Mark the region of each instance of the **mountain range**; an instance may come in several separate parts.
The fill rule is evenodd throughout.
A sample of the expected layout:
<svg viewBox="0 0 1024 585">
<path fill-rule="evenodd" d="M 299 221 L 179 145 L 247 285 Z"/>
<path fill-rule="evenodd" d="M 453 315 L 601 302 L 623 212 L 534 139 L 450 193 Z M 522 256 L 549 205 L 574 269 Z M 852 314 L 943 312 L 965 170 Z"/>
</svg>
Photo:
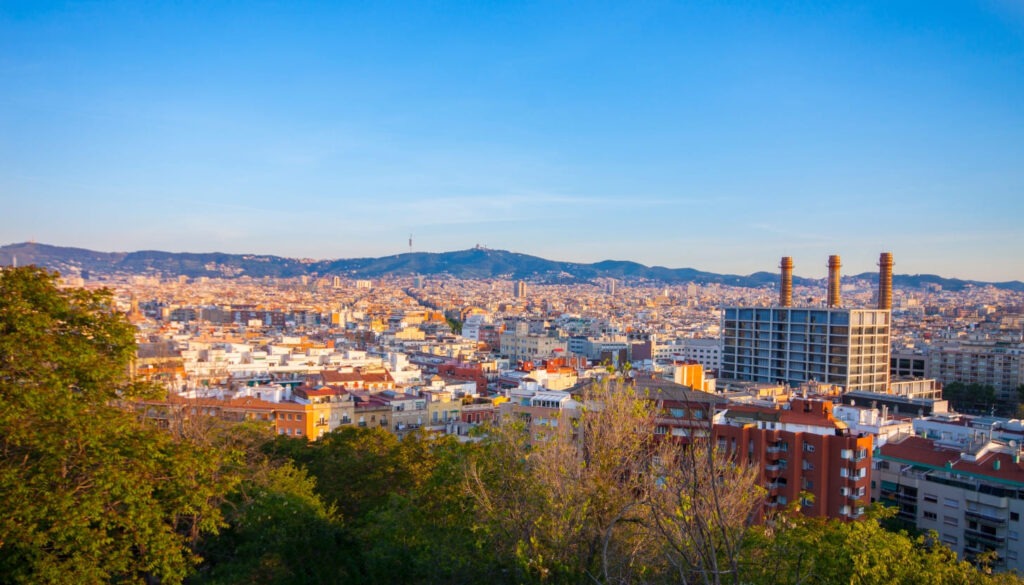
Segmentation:
<svg viewBox="0 0 1024 585">
<path fill-rule="evenodd" d="M 590 264 L 555 261 L 509 251 L 480 248 L 440 253 L 418 252 L 381 257 L 325 260 L 297 259 L 266 255 L 213 253 L 176 253 L 159 251 L 107 252 L 27 242 L 0 246 L 0 265 L 33 264 L 63 273 L 88 273 L 90 278 L 118 274 L 148 274 L 170 277 L 183 275 L 189 277 L 284 277 L 337 275 L 355 278 L 419 275 L 429 276 L 448 275 L 458 278 L 497 278 L 522 279 L 534 282 L 583 282 L 601 278 L 614 278 L 626 281 L 652 281 L 670 284 L 688 282 L 751 287 L 774 286 L 779 280 L 776 272 L 758 272 L 748 275 L 721 274 L 686 268 L 649 267 L 635 262 L 607 260 Z M 1024 291 L 1024 283 L 1017 281 L 991 283 L 918 274 L 914 275 L 893 275 L 894 287 L 918 288 L 931 284 L 947 290 L 961 290 L 968 286 L 987 286 L 1016 291 Z M 877 281 L 877 273 L 869 272 L 842 277 L 844 281 L 862 280 Z M 820 285 L 823 280 L 794 277 L 794 285 Z"/>
</svg>

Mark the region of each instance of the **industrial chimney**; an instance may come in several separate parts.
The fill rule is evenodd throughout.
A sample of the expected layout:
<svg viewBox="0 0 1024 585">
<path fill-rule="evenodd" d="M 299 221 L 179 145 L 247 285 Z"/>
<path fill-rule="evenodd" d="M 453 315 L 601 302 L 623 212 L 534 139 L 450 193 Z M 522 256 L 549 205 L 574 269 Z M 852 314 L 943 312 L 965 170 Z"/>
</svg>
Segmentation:
<svg viewBox="0 0 1024 585">
<path fill-rule="evenodd" d="M 830 255 L 828 262 L 828 271 L 829 269 L 828 283 L 827 306 L 833 308 L 840 306 L 840 266 L 841 268 L 840 256 L 836 255 Z"/>
<path fill-rule="evenodd" d="M 886 252 L 880 253 L 879 264 L 878 305 L 878 309 L 891 310 L 892 306 L 892 278 L 893 258 L 892 253 Z"/>
<path fill-rule="evenodd" d="M 793 262 L 792 257 L 782 257 L 780 266 L 781 270 L 781 277 L 780 296 L 779 303 L 781 307 L 792 307 L 792 284 Z"/>
</svg>

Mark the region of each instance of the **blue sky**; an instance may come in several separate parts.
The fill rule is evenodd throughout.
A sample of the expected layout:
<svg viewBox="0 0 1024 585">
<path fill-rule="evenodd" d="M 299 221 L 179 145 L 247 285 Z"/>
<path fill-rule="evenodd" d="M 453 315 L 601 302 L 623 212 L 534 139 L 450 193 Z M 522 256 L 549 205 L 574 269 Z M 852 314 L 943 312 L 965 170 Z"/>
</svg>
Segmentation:
<svg viewBox="0 0 1024 585">
<path fill-rule="evenodd" d="M 741 273 L 774 269 L 781 255 L 792 255 L 799 275 L 823 277 L 828 253 L 843 256 L 845 274 L 874 270 L 879 251 L 893 251 L 898 273 L 929 273 L 987 280 L 1024 279 L 1024 5 L 1020 2 L 876 2 L 854 6 L 824 2 L 515 2 L 304 3 L 300 2 L 4 2 L 0 13 L 0 243 L 35 241 L 96 249 L 246 252 L 321 258 L 387 255 L 406 251 L 410 232 L 417 251 L 447 251 L 479 244 L 562 260 L 629 259 L 647 264 Z"/>
</svg>

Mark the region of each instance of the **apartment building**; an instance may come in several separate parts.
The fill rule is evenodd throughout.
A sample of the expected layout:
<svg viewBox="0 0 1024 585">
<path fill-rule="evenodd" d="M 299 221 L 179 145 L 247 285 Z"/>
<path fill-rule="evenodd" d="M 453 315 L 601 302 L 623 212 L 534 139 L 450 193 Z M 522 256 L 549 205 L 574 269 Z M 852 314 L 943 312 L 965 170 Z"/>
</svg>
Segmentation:
<svg viewBox="0 0 1024 585">
<path fill-rule="evenodd" d="M 508 331 L 500 335 L 500 352 L 513 362 L 522 361 L 540 361 L 547 358 L 564 354 L 568 348 L 567 338 L 540 334 L 523 333 L 519 331 Z"/>
<path fill-rule="evenodd" d="M 162 427 L 172 427 L 183 424 L 190 418 L 201 417 L 214 417 L 228 422 L 263 421 L 269 424 L 277 434 L 312 440 L 318 437 L 311 405 L 289 401 L 273 402 L 249 396 L 228 399 L 206 398 L 188 398 L 173 396 L 166 400 L 158 401 L 141 401 L 134 403 L 134 407 L 139 416 Z"/>
<path fill-rule="evenodd" d="M 993 569 L 1024 571 L 1024 542 L 1021 537 L 1024 527 L 1021 517 L 1024 512 L 1024 467 L 1021 463 L 1021 445 L 1015 441 L 1007 443 L 982 436 L 974 438 L 965 444 L 956 444 L 926 437 L 908 436 L 901 441 L 889 443 L 881 447 L 875 461 L 872 485 L 872 499 L 898 508 L 898 517 L 920 531 L 936 531 L 941 541 L 964 559 L 971 560 L 981 553 L 994 552 L 996 556 Z"/>
<path fill-rule="evenodd" d="M 536 384 L 528 384 L 508 391 L 508 401 L 501 403 L 498 407 L 499 423 L 504 424 L 508 421 L 520 421 L 525 425 L 528 432 L 528 441 L 532 443 L 543 441 L 556 432 L 572 432 L 572 419 L 580 415 L 580 403 L 573 398 L 570 392 L 547 390 Z"/>
<path fill-rule="evenodd" d="M 746 307 L 729 307 L 724 309 L 722 320 L 723 350 L 720 377 L 768 383 L 784 382 L 794 386 L 810 381 L 839 386 L 848 391 L 886 392 L 889 384 L 890 314 L 889 310 L 871 310 L 838 308 Z"/>
<path fill-rule="evenodd" d="M 735 404 L 716 417 L 712 434 L 718 448 L 731 454 L 739 463 L 756 465 L 760 469 L 761 483 L 768 491 L 767 508 L 781 507 L 799 501 L 803 513 L 813 516 L 824 516 L 841 519 L 855 519 L 860 517 L 870 497 L 869 488 L 873 441 L 871 434 L 853 434 L 844 422 L 832 417 L 832 403 L 828 401 L 794 398 L 789 404 L 774 407 Z M 810 494 L 810 498 L 800 497 L 803 492 Z"/>
<path fill-rule="evenodd" d="M 684 361 L 694 361 L 700 364 L 708 371 L 717 371 L 721 368 L 722 346 L 722 340 L 718 338 L 695 338 L 693 339 L 679 339 L 667 344 L 657 344 L 654 349 L 654 359 Z"/>
<path fill-rule="evenodd" d="M 1024 343 L 1017 343 L 997 341 L 978 341 L 960 340 L 930 347 L 925 357 L 926 363 L 926 375 L 945 384 L 957 382 L 968 384 L 979 384 L 993 387 L 999 400 L 1010 402 L 1017 401 L 1016 389 L 1024 383 Z"/>
<path fill-rule="evenodd" d="M 326 386 L 316 387 L 304 386 L 294 389 L 295 401 L 309 405 L 314 424 L 314 430 L 316 438 L 322 437 L 325 433 L 333 431 L 339 427 L 352 424 L 354 420 L 355 408 L 355 403 L 351 394 L 342 389 Z"/>
</svg>

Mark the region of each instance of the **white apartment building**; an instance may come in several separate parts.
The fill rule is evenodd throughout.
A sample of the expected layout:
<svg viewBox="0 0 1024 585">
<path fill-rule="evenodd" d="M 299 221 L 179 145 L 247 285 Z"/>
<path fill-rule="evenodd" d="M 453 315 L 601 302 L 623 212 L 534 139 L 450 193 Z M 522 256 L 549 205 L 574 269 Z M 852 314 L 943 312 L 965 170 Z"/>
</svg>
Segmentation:
<svg viewBox="0 0 1024 585">
<path fill-rule="evenodd" d="M 899 509 L 898 517 L 919 530 L 936 532 L 942 542 L 964 559 L 969 560 L 982 553 L 995 552 L 994 570 L 1024 570 L 1024 542 L 1020 539 L 1024 528 L 1024 467 L 1021 463 L 1020 445 L 981 438 L 964 445 L 952 445 L 922 437 L 910 436 L 881 446 L 875 457 L 872 483 L 872 499 Z"/>
</svg>

